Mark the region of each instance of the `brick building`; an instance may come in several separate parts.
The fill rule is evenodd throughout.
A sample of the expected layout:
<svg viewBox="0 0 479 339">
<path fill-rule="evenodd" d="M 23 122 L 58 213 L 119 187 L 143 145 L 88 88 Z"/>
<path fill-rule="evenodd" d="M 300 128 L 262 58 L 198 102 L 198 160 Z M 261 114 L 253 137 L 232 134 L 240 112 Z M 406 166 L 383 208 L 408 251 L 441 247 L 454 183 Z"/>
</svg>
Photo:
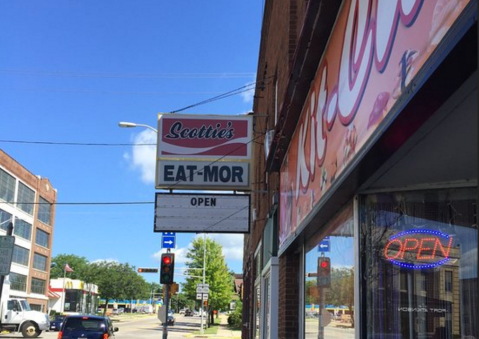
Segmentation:
<svg viewBox="0 0 479 339">
<path fill-rule="evenodd" d="M 5 236 L 9 225 L 12 221 L 15 240 L 11 271 L 8 277 L 10 284 L 10 297 L 26 298 L 34 310 L 48 312 L 48 290 L 50 274 L 50 267 L 52 252 L 52 243 L 55 215 L 54 205 L 57 198 L 57 193 L 47 178 L 42 178 L 33 174 L 7 154 L 0 149 L 0 234 Z"/>
<path fill-rule="evenodd" d="M 478 293 L 477 284 L 477 0 L 446 1 L 442 0 L 380 1 L 345 0 L 341 1 L 265 0 L 255 98 L 253 108 L 255 143 L 251 233 L 245 236 L 243 272 L 243 338 L 441 338 L 478 337 L 477 315 Z"/>
</svg>

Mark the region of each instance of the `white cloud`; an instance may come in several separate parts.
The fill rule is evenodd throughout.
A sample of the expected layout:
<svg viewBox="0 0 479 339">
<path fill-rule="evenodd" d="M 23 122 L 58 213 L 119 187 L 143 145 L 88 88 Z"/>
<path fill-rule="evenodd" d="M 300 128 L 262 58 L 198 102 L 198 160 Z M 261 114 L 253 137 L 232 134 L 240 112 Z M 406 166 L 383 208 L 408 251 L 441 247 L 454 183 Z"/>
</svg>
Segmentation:
<svg viewBox="0 0 479 339">
<path fill-rule="evenodd" d="M 254 98 L 255 89 L 253 87 L 252 89 L 241 93 L 241 96 L 244 102 L 247 103 L 252 103 Z"/>
<path fill-rule="evenodd" d="M 210 234 L 209 237 L 213 239 L 221 245 L 223 249 L 223 253 L 225 256 L 226 261 L 231 260 L 236 260 L 241 261 L 243 258 L 243 244 L 244 234 Z"/>
<path fill-rule="evenodd" d="M 123 155 L 123 157 L 130 165 L 134 170 L 138 169 L 141 174 L 141 179 L 144 183 L 149 184 L 154 183 L 155 179 L 155 170 L 157 134 L 151 130 L 148 129 L 143 131 L 134 137 L 133 142 L 136 144 L 156 144 L 151 146 L 137 146 L 133 147 L 132 152 L 128 152 Z"/>
</svg>

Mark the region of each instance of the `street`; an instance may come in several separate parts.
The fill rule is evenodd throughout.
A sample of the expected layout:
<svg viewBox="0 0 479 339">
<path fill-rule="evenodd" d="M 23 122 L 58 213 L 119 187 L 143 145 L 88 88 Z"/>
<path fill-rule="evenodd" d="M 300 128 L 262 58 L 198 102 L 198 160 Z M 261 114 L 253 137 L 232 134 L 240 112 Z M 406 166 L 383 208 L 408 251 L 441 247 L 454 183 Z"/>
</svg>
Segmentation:
<svg viewBox="0 0 479 339">
<path fill-rule="evenodd" d="M 119 331 L 115 333 L 115 339 L 147 339 L 162 338 L 162 327 L 156 315 L 134 318 L 112 317 L 114 327 L 118 327 Z M 176 321 L 174 326 L 168 326 L 168 339 L 178 339 L 190 335 L 199 330 L 200 326 L 200 317 L 185 317 L 182 315 L 175 314 Z M 37 338 L 56 339 L 58 335 L 58 332 L 44 332 Z M 21 334 L 10 335 L 6 334 L 4 335 L 0 335 L 0 338 L 22 338 Z"/>
</svg>

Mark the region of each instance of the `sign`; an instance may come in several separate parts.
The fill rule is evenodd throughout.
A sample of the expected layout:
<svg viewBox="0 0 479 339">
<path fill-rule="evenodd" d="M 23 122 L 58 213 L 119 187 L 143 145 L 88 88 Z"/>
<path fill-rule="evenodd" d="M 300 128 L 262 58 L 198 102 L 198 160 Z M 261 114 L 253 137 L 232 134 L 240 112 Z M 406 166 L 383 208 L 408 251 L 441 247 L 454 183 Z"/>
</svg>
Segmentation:
<svg viewBox="0 0 479 339">
<path fill-rule="evenodd" d="M 281 248 L 287 239 L 294 237 L 297 230 L 328 193 L 335 180 L 342 180 L 350 165 L 379 132 L 384 129 L 383 122 L 390 123 L 397 112 L 393 108 L 408 100 L 418 82 L 417 77 L 435 61 L 431 56 L 443 52 L 437 50 L 470 1 L 453 2 L 440 0 L 374 1 L 344 0 L 338 14 L 334 28 L 329 37 L 330 42 L 323 54 L 311 84 L 287 152 L 280 170 L 280 202 L 279 243 Z"/>
<path fill-rule="evenodd" d="M 160 232 L 167 230 L 182 232 L 223 233 L 249 233 L 250 217 L 250 196 L 245 194 L 231 195 L 233 194 L 209 194 L 169 193 L 156 193 L 155 206 L 155 213 L 154 232 Z"/>
<path fill-rule="evenodd" d="M 433 268 L 444 264 L 449 261 L 452 248 L 453 238 L 449 235 L 438 231 L 425 229 L 414 229 L 402 232 L 395 235 L 391 236 L 384 247 L 383 254 L 385 259 L 398 266 L 413 269 L 418 269 Z"/>
<path fill-rule="evenodd" d="M 209 293 L 209 285 L 207 284 L 197 284 L 196 294 L 197 293 L 202 293 L 206 294 Z"/>
<path fill-rule="evenodd" d="M 0 236 L 0 276 L 8 275 L 10 272 L 13 253 L 15 241 L 15 236 Z"/>
<path fill-rule="evenodd" d="M 197 293 L 196 296 L 196 300 L 200 300 L 207 301 L 208 299 L 208 294 Z"/>
<path fill-rule="evenodd" d="M 318 252 L 330 252 L 330 240 L 329 236 L 323 239 L 318 246 Z"/>
<path fill-rule="evenodd" d="M 169 233 L 169 232 L 163 232 L 162 239 L 162 248 L 171 249 L 172 249 L 176 247 L 176 236 L 165 236 L 164 233 Z M 171 232 L 170 233 L 174 233 L 175 232 Z"/>
<path fill-rule="evenodd" d="M 247 115 L 233 116 L 213 115 L 158 114 L 158 128 L 156 188 L 167 189 L 189 188 L 206 189 L 235 189 L 248 190 L 250 186 L 250 165 L 252 150 L 252 117 Z"/>
<path fill-rule="evenodd" d="M 158 308 L 157 316 L 161 323 L 165 323 L 166 321 L 166 306 L 164 305 Z"/>
<path fill-rule="evenodd" d="M 203 189 L 207 188 L 216 189 L 240 189 L 247 190 L 250 185 L 249 163 L 233 162 L 222 162 L 213 160 L 203 161 L 180 161 L 164 160 L 159 163 L 157 167 L 157 188 L 179 189 L 184 188 L 198 188 Z"/>
</svg>

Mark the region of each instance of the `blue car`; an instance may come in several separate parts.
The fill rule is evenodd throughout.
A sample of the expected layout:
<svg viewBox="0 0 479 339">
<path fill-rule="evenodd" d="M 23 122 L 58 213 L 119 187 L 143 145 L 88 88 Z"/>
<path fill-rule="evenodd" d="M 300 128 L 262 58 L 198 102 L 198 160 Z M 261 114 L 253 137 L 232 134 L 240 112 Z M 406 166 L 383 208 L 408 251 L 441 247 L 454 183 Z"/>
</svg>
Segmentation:
<svg viewBox="0 0 479 339">
<path fill-rule="evenodd" d="M 72 315 L 65 318 L 64 322 L 58 335 L 58 339 L 105 339 L 109 338 L 111 339 L 115 338 L 114 332 L 118 331 L 118 327 L 113 327 L 109 317 L 96 316 L 90 315 L 86 316 L 78 315 Z"/>
<path fill-rule="evenodd" d="M 59 331 L 66 316 L 61 315 L 57 315 L 54 319 L 50 321 L 50 325 L 49 330 L 52 331 Z"/>
</svg>

